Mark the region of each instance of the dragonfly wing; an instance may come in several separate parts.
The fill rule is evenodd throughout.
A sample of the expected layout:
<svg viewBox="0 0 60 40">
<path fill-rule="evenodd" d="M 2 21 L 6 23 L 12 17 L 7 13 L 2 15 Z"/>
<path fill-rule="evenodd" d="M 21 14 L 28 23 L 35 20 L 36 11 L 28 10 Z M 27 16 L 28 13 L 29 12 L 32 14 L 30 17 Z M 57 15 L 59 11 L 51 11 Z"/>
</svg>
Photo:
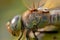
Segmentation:
<svg viewBox="0 0 60 40">
<path fill-rule="evenodd" d="M 44 6 L 43 7 L 43 8 L 54 9 L 60 9 L 60 0 L 47 0 Z"/>
<path fill-rule="evenodd" d="M 23 2 L 28 9 L 36 9 L 44 4 L 47 0 L 23 0 Z"/>
</svg>

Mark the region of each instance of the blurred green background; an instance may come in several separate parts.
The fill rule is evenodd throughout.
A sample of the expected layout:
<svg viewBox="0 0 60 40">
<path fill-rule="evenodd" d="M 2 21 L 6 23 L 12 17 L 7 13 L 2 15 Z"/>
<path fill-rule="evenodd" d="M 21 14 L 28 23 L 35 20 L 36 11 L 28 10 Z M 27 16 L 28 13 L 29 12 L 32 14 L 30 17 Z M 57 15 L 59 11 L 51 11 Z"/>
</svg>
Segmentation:
<svg viewBox="0 0 60 40">
<path fill-rule="evenodd" d="M 27 9 L 24 5 L 22 1 L 23 0 L 0 0 L 0 40 L 17 40 L 17 37 L 12 36 L 7 30 L 6 25 L 7 21 L 14 17 L 16 15 L 20 15 L 24 13 L 24 11 L 28 10 Z M 56 40 L 60 40 L 60 33 L 56 34 L 52 35 L 54 34 L 49 35 L 51 34 L 46 34 L 46 37 L 45 35 L 44 40 L 52 40 L 53 36 L 57 36 L 59 38 Z"/>
<path fill-rule="evenodd" d="M 21 15 L 26 9 L 27 8 L 23 5 L 22 0 L 0 0 L 0 40 L 15 40 L 16 38 L 17 37 L 13 37 L 7 30 L 6 25 L 7 21 L 11 19 L 12 18 L 17 15 Z"/>
</svg>

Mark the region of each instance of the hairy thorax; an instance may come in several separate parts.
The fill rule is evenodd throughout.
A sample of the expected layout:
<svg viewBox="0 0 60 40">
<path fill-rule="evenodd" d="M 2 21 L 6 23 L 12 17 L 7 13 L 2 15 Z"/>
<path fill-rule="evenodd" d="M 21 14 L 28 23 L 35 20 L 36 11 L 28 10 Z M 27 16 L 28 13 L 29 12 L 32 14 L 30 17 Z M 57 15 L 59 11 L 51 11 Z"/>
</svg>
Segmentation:
<svg viewBox="0 0 60 40">
<path fill-rule="evenodd" d="M 38 27 L 42 27 L 43 23 L 47 24 L 45 23 L 47 23 L 48 19 L 48 18 L 46 14 L 42 14 L 42 11 L 38 12 L 40 11 L 34 10 L 36 11 L 30 12 L 28 11 L 24 14 L 22 19 L 23 19 L 24 24 L 26 27 L 27 28 L 33 28 Z M 45 22 L 45 21 L 46 21 L 46 22 Z"/>
</svg>

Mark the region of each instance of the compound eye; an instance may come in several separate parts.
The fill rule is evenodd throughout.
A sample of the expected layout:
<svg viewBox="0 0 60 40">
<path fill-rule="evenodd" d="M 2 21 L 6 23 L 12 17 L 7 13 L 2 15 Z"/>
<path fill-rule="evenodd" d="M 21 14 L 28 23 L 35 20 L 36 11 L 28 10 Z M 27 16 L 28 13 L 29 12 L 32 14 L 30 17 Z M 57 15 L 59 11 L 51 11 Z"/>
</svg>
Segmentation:
<svg viewBox="0 0 60 40">
<path fill-rule="evenodd" d="M 21 28 L 20 21 L 20 16 L 16 15 L 18 16 L 15 16 L 12 20 L 7 23 L 7 28 L 10 33 L 14 36 L 18 36 L 20 33 L 20 26 Z"/>
<path fill-rule="evenodd" d="M 20 15 L 19 17 L 18 15 L 14 17 L 11 21 L 11 25 L 13 29 L 13 30 L 17 30 L 18 26 L 18 23 L 20 23 Z"/>
<path fill-rule="evenodd" d="M 16 26 L 18 21 L 19 21 L 19 16 L 15 16 L 11 21 L 11 26 Z"/>
</svg>

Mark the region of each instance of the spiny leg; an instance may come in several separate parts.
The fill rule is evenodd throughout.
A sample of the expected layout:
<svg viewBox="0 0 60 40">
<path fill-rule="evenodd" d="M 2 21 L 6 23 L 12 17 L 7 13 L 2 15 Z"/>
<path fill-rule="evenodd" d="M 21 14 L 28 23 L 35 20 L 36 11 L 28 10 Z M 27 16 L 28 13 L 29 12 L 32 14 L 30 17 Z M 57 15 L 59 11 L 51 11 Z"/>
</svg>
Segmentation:
<svg viewBox="0 0 60 40">
<path fill-rule="evenodd" d="M 28 30 L 26 34 L 26 36 L 27 40 L 30 40 L 29 36 L 30 30 Z"/>
<path fill-rule="evenodd" d="M 21 35 L 22 36 L 19 36 L 18 40 L 22 40 L 21 39 L 23 35 L 23 31 Z"/>
<path fill-rule="evenodd" d="M 21 31 L 21 36 L 19 36 L 18 40 L 21 40 L 22 36 L 23 36 L 24 30 Z"/>
<path fill-rule="evenodd" d="M 33 34 L 35 38 L 34 39 L 34 40 L 38 40 L 37 36 L 35 35 L 35 31 L 32 30 L 28 30 L 26 34 L 26 36 L 27 40 L 30 40 L 29 33 L 32 31 Z"/>
<path fill-rule="evenodd" d="M 35 35 L 35 31 L 33 31 L 33 33 L 35 37 L 35 39 L 33 40 L 38 40 L 37 36 Z"/>
</svg>

